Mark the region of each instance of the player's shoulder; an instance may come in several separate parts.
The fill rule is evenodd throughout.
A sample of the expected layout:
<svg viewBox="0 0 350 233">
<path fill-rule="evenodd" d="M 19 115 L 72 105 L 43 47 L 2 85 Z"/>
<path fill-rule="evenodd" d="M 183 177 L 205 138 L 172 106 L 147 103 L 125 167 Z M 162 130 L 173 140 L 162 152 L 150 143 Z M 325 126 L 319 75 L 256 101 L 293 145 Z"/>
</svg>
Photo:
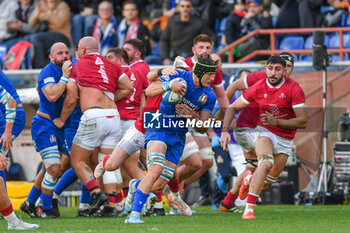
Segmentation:
<svg viewBox="0 0 350 233">
<path fill-rule="evenodd" d="M 58 68 L 51 62 L 43 68 L 40 72 L 38 78 L 39 81 L 48 77 L 54 77 L 57 72 L 57 70 Z"/>
<path fill-rule="evenodd" d="M 291 78 L 287 77 L 286 78 L 286 84 L 288 84 L 289 88 L 300 88 L 301 90 L 300 84 L 295 80 Z"/>
</svg>

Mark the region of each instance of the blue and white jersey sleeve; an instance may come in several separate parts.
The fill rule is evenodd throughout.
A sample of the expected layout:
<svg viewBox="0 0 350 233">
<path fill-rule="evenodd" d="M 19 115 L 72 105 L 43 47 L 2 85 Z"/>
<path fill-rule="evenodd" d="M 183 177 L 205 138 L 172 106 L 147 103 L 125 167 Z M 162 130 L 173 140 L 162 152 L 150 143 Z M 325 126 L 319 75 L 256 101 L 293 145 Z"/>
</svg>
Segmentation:
<svg viewBox="0 0 350 233">
<path fill-rule="evenodd" d="M 0 85 L 16 100 L 17 104 L 22 103 L 16 90 L 6 75 L 0 70 Z"/>
</svg>

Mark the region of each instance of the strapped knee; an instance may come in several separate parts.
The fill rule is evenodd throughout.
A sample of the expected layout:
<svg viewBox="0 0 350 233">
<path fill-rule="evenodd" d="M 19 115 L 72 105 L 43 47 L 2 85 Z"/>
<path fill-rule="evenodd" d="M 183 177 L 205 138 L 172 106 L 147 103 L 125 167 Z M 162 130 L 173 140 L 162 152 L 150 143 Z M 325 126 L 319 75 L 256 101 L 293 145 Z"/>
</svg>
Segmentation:
<svg viewBox="0 0 350 233">
<path fill-rule="evenodd" d="M 207 147 L 200 149 L 200 154 L 202 158 L 202 160 L 211 159 L 215 158 L 214 157 L 214 153 L 211 147 Z"/>
<path fill-rule="evenodd" d="M 192 141 L 190 142 L 185 145 L 183 153 L 181 157 L 181 160 L 184 160 L 191 156 L 193 154 L 197 152 L 199 152 L 199 147 L 195 141 Z"/>
<path fill-rule="evenodd" d="M 272 175 L 267 175 L 265 179 L 265 184 L 271 185 L 272 184 L 276 182 L 278 177 L 270 176 Z"/>
<path fill-rule="evenodd" d="M 103 184 L 116 184 L 117 182 L 117 178 L 114 171 L 107 171 L 103 174 L 102 178 L 103 176 Z"/>
<path fill-rule="evenodd" d="M 57 177 L 54 177 L 51 175 L 46 171 L 43 178 L 41 186 L 46 189 L 49 190 L 54 190 L 57 180 Z"/>
<path fill-rule="evenodd" d="M 246 165 L 247 167 L 256 168 L 258 165 L 258 160 L 256 159 L 247 159 L 246 157 L 245 161 L 246 159 Z"/>
<path fill-rule="evenodd" d="M 271 162 L 273 165 L 274 163 L 274 159 L 273 155 L 267 154 L 260 154 L 262 155 L 258 155 L 258 166 L 262 163 L 266 161 Z"/>
<path fill-rule="evenodd" d="M 56 145 L 44 149 L 40 151 L 39 152 L 42 158 L 43 164 L 44 164 L 46 168 L 48 168 L 53 165 L 56 164 L 60 164 L 60 155 L 58 150 L 58 146 Z"/>
<path fill-rule="evenodd" d="M 165 166 L 160 176 L 162 178 L 166 180 L 167 181 L 169 181 L 174 175 L 175 169 L 173 169 L 167 166 Z"/>
<path fill-rule="evenodd" d="M 150 165 L 152 165 L 156 164 L 160 165 L 164 167 L 165 165 L 165 155 L 161 153 L 159 153 L 153 152 L 155 153 L 150 153 L 147 158 L 147 167 L 148 169 Z"/>
</svg>

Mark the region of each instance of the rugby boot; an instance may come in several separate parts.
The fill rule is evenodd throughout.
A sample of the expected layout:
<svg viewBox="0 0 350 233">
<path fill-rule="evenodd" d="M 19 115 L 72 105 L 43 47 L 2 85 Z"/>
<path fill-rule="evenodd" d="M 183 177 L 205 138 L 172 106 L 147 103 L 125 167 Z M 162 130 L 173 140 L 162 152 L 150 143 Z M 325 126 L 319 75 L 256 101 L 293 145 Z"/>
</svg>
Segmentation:
<svg viewBox="0 0 350 233">
<path fill-rule="evenodd" d="M 57 198 L 53 198 L 52 201 L 52 210 L 54 214 L 58 217 L 60 216 L 58 204 L 59 204 L 58 201 L 58 199 Z"/>
<path fill-rule="evenodd" d="M 42 211 L 40 215 L 40 218 L 56 218 L 58 217 L 54 211 L 53 209 L 47 209 L 49 210 L 42 209 Z"/>
<path fill-rule="evenodd" d="M 76 215 L 76 217 L 89 217 L 89 209 L 85 208 L 87 209 L 78 209 L 78 211 Z"/>
<path fill-rule="evenodd" d="M 252 174 L 253 173 L 249 170 L 246 170 L 244 173 L 242 182 L 239 192 L 239 197 L 242 201 L 243 200 L 247 197 L 249 190 L 249 185 Z"/>
<path fill-rule="evenodd" d="M 14 225 L 8 224 L 8 230 L 34 230 L 39 228 L 39 225 L 37 224 L 33 224 L 27 223 L 21 220 L 20 221 L 17 225 Z"/>
<path fill-rule="evenodd" d="M 247 214 L 242 215 L 242 219 L 256 219 L 255 215 L 254 217 L 254 212 L 250 211 L 246 213 Z"/>
<path fill-rule="evenodd" d="M 100 191 L 98 192 L 96 192 L 91 195 L 91 207 L 89 211 L 89 215 L 92 216 L 100 207 L 101 206 L 108 201 L 108 200 L 107 196 Z"/>
<path fill-rule="evenodd" d="M 148 197 L 146 202 L 143 208 L 142 215 L 145 216 L 151 216 L 151 215 L 153 212 L 155 202 L 159 199 L 157 197 L 154 193 L 150 193 L 149 197 Z"/>
<path fill-rule="evenodd" d="M 229 212 L 240 213 L 242 212 L 239 208 L 234 205 L 226 205 L 222 202 L 221 201 L 219 208 L 220 211 L 225 212 Z"/>
<path fill-rule="evenodd" d="M 151 216 L 165 216 L 165 212 L 164 208 L 155 208 L 154 207 L 153 212 Z"/>
<path fill-rule="evenodd" d="M 190 208 L 181 198 L 182 197 L 178 197 L 178 198 L 173 200 L 171 197 L 170 193 L 168 196 L 168 200 L 172 203 L 176 205 L 179 210 L 180 210 L 183 215 L 187 216 L 191 216 L 192 214 L 192 212 Z"/>
<path fill-rule="evenodd" d="M 140 219 L 140 214 L 138 213 L 132 213 L 125 219 L 125 223 L 136 224 L 142 224 L 145 222 Z"/>
<path fill-rule="evenodd" d="M 34 204 L 27 202 L 29 201 L 24 201 L 20 206 L 21 211 L 25 212 L 26 213 L 31 217 L 34 218 L 38 217 L 38 215 Z"/>
</svg>

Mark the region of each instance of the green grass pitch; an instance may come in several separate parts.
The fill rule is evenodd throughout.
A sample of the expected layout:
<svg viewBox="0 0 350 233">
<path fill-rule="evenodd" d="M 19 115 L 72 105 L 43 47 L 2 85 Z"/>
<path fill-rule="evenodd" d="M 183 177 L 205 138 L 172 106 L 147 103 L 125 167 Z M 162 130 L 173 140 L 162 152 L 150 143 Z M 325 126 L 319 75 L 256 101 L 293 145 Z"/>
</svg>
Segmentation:
<svg viewBox="0 0 350 233">
<path fill-rule="evenodd" d="M 198 212 L 190 217 L 181 216 L 143 217 L 145 224 L 124 224 L 125 217 L 111 218 L 78 218 L 74 217 L 77 211 L 77 208 L 60 208 L 61 217 L 56 219 L 31 219 L 25 213 L 15 212 L 19 215 L 21 215 L 24 221 L 40 224 L 40 229 L 34 232 L 61 232 L 65 233 L 82 232 L 133 232 L 177 232 L 182 233 L 223 232 L 252 232 L 256 233 L 265 232 L 273 233 L 290 232 L 318 232 L 350 232 L 350 205 L 301 206 L 285 205 L 275 205 L 273 206 L 261 205 L 256 207 L 255 215 L 258 218 L 254 220 L 241 220 L 241 214 L 233 213 L 224 213 L 212 210 L 208 207 L 193 208 Z M 6 232 L 7 224 L 4 219 L 0 219 L 0 232 Z"/>
</svg>

